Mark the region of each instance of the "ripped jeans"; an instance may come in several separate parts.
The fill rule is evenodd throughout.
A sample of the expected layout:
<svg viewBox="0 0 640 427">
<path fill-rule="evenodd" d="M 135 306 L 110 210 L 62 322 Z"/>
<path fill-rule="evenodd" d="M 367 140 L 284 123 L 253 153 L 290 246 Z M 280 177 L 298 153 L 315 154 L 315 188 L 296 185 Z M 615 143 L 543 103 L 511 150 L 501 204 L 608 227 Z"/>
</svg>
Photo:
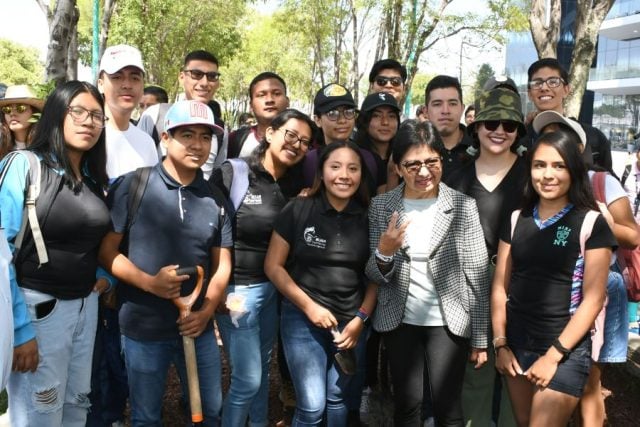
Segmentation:
<svg viewBox="0 0 640 427">
<path fill-rule="evenodd" d="M 37 371 L 24 373 L 12 372 L 8 386 L 10 419 L 12 427 L 47 426 L 84 427 L 88 411 L 92 358 L 97 322 L 98 294 L 93 292 L 85 298 L 69 300 L 57 300 L 49 313 L 36 320 L 35 305 L 53 299 L 49 295 L 33 290 L 21 288 L 35 329 L 39 355 L 39 362 Z"/>
</svg>

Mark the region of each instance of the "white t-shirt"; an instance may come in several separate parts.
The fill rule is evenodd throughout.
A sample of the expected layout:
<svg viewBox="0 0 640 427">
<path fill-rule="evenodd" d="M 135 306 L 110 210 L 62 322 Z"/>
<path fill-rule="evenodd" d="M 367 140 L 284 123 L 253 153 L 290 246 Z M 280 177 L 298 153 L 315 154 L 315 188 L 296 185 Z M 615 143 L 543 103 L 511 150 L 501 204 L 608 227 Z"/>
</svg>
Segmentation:
<svg viewBox="0 0 640 427">
<path fill-rule="evenodd" d="M 13 334 L 14 330 L 13 321 L 13 310 L 10 283 L 9 280 L 9 267 L 12 257 L 3 229 L 0 229 L 0 326 L 0 359 L 0 390 L 4 389 L 10 373 L 11 373 L 13 350 Z"/>
<path fill-rule="evenodd" d="M 410 281 L 403 319 L 403 323 L 422 326 L 441 326 L 446 325 L 439 298 L 428 263 L 428 253 L 436 211 L 436 198 L 427 199 L 403 199 L 406 217 L 410 222 L 406 230 L 407 242 L 409 246 L 409 254 L 411 258 L 410 273 Z"/>
<path fill-rule="evenodd" d="M 238 157 L 248 157 L 259 144 L 260 142 L 256 137 L 256 132 L 249 132 L 240 152 Z"/>
<path fill-rule="evenodd" d="M 110 181 L 119 177 L 140 167 L 153 166 L 158 163 L 158 154 L 156 150 L 155 144 L 152 138 L 134 125 L 130 125 L 126 131 L 121 131 L 113 127 L 109 126 L 105 129 L 106 133 L 107 169 L 107 174 Z"/>
</svg>

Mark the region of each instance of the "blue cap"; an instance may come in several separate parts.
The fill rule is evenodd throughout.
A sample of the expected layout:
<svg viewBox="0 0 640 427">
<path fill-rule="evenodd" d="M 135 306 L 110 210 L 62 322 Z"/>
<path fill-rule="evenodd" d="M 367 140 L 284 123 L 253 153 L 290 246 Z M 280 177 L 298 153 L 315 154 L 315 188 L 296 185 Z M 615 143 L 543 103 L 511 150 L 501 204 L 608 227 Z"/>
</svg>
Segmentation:
<svg viewBox="0 0 640 427">
<path fill-rule="evenodd" d="M 207 105 L 201 102 L 193 100 L 183 100 L 175 103 L 170 107 L 165 116 L 164 129 L 168 131 L 177 127 L 191 125 L 204 125 L 210 127 L 216 135 L 224 132 L 223 128 L 215 124 L 213 111 Z"/>
</svg>

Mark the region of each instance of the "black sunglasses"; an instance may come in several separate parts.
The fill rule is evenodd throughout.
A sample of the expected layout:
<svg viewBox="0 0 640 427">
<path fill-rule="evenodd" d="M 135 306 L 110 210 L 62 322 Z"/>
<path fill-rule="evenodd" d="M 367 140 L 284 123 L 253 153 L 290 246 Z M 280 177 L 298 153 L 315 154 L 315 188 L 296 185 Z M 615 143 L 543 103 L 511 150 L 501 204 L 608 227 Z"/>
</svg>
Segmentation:
<svg viewBox="0 0 640 427">
<path fill-rule="evenodd" d="M 504 131 L 508 133 L 513 133 L 518 129 L 519 123 L 514 121 L 490 120 L 488 121 L 483 121 L 484 127 L 489 131 L 495 131 L 501 123 Z"/>
<path fill-rule="evenodd" d="M 401 86 L 403 82 L 401 78 L 399 77 L 391 77 L 379 76 L 375 78 L 375 81 L 378 86 L 385 86 L 390 82 L 393 87 L 397 87 Z"/>
<path fill-rule="evenodd" d="M 186 69 L 182 72 L 188 73 L 192 79 L 197 80 L 203 79 L 201 78 L 206 75 L 206 79 L 210 82 L 214 82 L 219 80 L 221 74 L 218 72 L 213 71 L 211 72 L 206 72 L 196 69 Z"/>
</svg>

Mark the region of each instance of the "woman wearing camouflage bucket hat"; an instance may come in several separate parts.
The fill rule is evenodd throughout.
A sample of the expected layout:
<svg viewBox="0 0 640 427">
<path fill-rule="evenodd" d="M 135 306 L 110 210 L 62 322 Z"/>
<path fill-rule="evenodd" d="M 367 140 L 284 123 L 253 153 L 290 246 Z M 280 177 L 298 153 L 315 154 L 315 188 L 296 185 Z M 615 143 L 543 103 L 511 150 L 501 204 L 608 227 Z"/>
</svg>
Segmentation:
<svg viewBox="0 0 640 427">
<path fill-rule="evenodd" d="M 517 141 L 525 132 L 520 96 L 511 89 L 500 87 L 482 93 L 476 103 L 476 120 L 467 128 L 473 138 L 476 158 L 450 177 L 450 186 L 475 199 L 478 209 L 489 257 L 488 261 L 494 268 L 500 232 L 505 222 L 509 220 L 511 212 L 519 207 L 519 203 L 527 176 L 526 162 L 514 150 Z M 467 367 L 463 389 L 463 405 L 465 420 L 482 425 L 490 425 L 495 375 L 494 363 L 490 360 L 484 367 L 474 370 L 472 364 Z M 515 425 L 510 408 L 507 394 L 503 393 L 503 402 L 499 416 L 507 418 L 501 420 L 501 425 Z"/>
</svg>

